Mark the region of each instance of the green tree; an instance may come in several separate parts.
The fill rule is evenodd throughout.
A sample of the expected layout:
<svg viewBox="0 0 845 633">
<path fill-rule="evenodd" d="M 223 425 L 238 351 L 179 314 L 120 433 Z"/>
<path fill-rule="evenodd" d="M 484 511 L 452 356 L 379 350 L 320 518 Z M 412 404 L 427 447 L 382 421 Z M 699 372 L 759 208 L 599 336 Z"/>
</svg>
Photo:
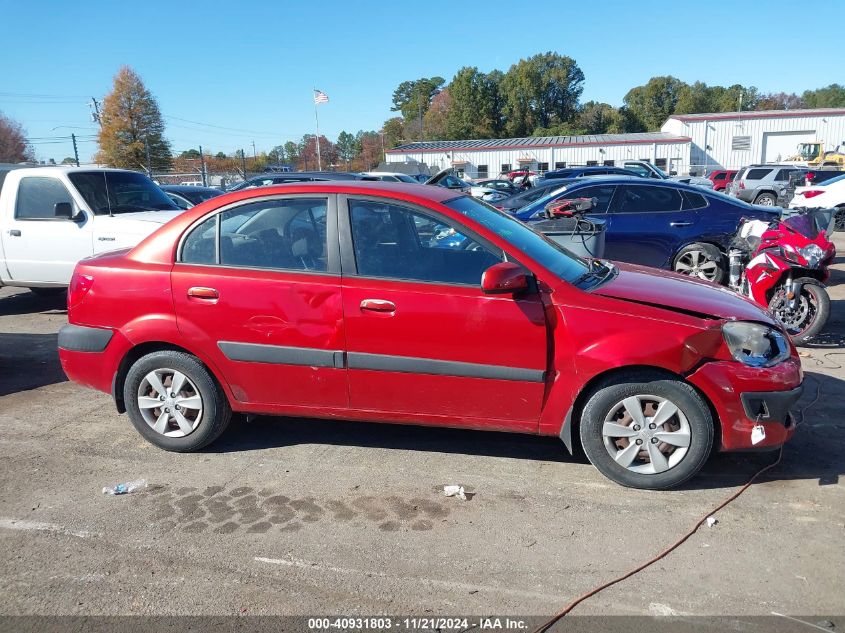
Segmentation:
<svg viewBox="0 0 845 633">
<path fill-rule="evenodd" d="M 61 162 L 62 165 L 75 165 L 76 162 L 74 157 L 65 157 Z"/>
<path fill-rule="evenodd" d="M 492 138 L 499 132 L 501 115 L 496 109 L 498 102 L 497 91 L 499 87 L 495 81 L 491 81 L 485 73 L 481 72 L 475 67 L 464 67 L 457 72 L 447 88 L 451 103 L 446 118 L 446 137 L 450 139 L 463 139 Z"/>
<path fill-rule="evenodd" d="M 349 169 L 349 165 L 357 156 L 360 151 L 360 145 L 354 134 L 345 131 L 341 131 L 336 144 L 339 160 L 347 165 L 347 169 Z"/>
<path fill-rule="evenodd" d="M 610 127 L 615 121 L 616 109 L 606 103 L 591 101 L 585 103 L 580 107 L 574 123 L 575 128 L 581 130 L 583 134 L 603 134 L 608 133 Z"/>
<path fill-rule="evenodd" d="M 164 123 L 156 100 L 143 83 L 139 75 L 128 66 L 123 66 L 115 76 L 112 92 L 105 97 L 100 117 L 101 127 L 98 136 L 100 149 L 96 156 L 97 161 L 113 167 L 134 168 L 145 167 L 147 163 L 146 154 L 148 146 L 152 166 L 162 168 L 170 165 L 171 157 L 170 145 L 164 138 Z"/>
<path fill-rule="evenodd" d="M 384 139 L 385 147 L 388 149 L 394 148 L 406 139 L 404 128 L 405 124 L 401 117 L 394 117 L 389 119 L 383 124 L 382 131 L 384 134 Z"/>
<path fill-rule="evenodd" d="M 808 108 L 840 108 L 845 107 L 845 86 L 835 83 L 826 87 L 813 90 L 805 91 L 802 96 L 804 102 Z"/>
<path fill-rule="evenodd" d="M 222 151 L 215 154 L 215 158 L 220 159 L 222 160 L 227 158 L 226 154 Z"/>
<path fill-rule="evenodd" d="M 196 149 L 192 148 L 182 152 L 179 157 L 185 159 L 200 159 L 200 152 Z"/>
<path fill-rule="evenodd" d="M 408 120 L 419 118 L 420 113 L 425 114 L 433 98 L 441 89 L 445 82 L 444 78 L 437 76 L 429 78 L 422 78 L 412 81 L 404 81 L 394 91 L 392 100 L 393 104 L 392 110 L 401 112 L 404 118 Z"/>
<path fill-rule="evenodd" d="M 285 162 L 285 151 L 283 145 L 278 145 L 273 147 L 269 153 L 267 154 L 269 162 L 276 164 Z"/>
<path fill-rule="evenodd" d="M 505 132 L 512 136 L 527 136 L 539 128 L 547 128 L 571 121 L 577 109 L 578 100 L 583 90 L 584 74 L 572 58 L 550 52 L 521 60 L 512 66 L 500 81 L 500 88 L 504 103 Z"/>
<path fill-rule="evenodd" d="M 645 85 L 633 88 L 624 96 L 624 103 L 635 120 L 639 121 L 644 128 L 650 131 L 658 130 L 670 115 L 674 114 L 681 91 L 686 84 L 675 77 L 670 76 L 652 77 Z"/>
<path fill-rule="evenodd" d="M 685 83 L 679 88 L 677 100 L 673 114 L 686 114 L 714 112 L 713 97 L 714 90 L 702 82 L 697 81 L 691 85 Z"/>
<path fill-rule="evenodd" d="M 284 144 L 284 154 L 286 161 L 290 163 L 295 165 L 299 161 L 301 153 L 301 146 L 297 143 L 293 141 L 289 141 Z"/>
<path fill-rule="evenodd" d="M 772 110 L 795 109 L 800 109 L 806 107 L 803 98 L 794 93 L 787 93 L 781 92 L 777 93 L 761 94 L 755 106 L 755 110 Z"/>
</svg>

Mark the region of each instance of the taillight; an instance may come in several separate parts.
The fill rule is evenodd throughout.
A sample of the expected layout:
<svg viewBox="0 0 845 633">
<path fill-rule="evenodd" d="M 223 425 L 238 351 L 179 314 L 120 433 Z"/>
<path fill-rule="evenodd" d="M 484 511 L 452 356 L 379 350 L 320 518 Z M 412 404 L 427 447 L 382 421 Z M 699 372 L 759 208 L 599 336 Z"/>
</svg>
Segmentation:
<svg viewBox="0 0 845 633">
<path fill-rule="evenodd" d="M 77 272 L 74 272 L 69 285 L 68 294 L 68 309 L 72 308 L 80 304 L 92 287 L 95 279 L 89 275 L 84 275 Z"/>
<path fill-rule="evenodd" d="M 800 193 L 799 195 L 803 195 L 806 198 L 812 198 L 819 195 L 823 194 L 825 192 L 822 190 L 808 190 L 810 191 L 805 191 Z"/>
</svg>

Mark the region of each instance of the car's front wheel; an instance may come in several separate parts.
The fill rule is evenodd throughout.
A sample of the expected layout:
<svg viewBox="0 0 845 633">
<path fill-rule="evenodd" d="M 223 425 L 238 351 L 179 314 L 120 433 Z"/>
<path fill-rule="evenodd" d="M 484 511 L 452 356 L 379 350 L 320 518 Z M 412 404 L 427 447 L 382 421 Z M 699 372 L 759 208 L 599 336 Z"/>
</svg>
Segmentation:
<svg viewBox="0 0 845 633">
<path fill-rule="evenodd" d="M 169 451 L 188 452 L 199 450 L 217 439 L 229 424 L 232 414 L 231 408 L 225 394 L 207 369 L 191 354 L 168 350 L 151 353 L 140 358 L 131 366 L 124 384 L 124 401 L 131 421 L 140 434 L 152 444 Z"/>
<path fill-rule="evenodd" d="M 777 198 L 774 194 L 770 193 L 761 193 L 755 198 L 754 204 L 765 206 L 775 206 L 777 202 Z"/>
<path fill-rule="evenodd" d="M 707 405 L 693 388 L 683 381 L 649 371 L 633 371 L 618 376 L 599 386 L 586 403 L 581 416 L 580 431 L 582 446 L 591 463 L 606 477 L 624 486 L 645 489 L 668 489 L 679 485 L 693 476 L 702 468 L 710 453 L 713 442 L 714 423 Z"/>
</svg>

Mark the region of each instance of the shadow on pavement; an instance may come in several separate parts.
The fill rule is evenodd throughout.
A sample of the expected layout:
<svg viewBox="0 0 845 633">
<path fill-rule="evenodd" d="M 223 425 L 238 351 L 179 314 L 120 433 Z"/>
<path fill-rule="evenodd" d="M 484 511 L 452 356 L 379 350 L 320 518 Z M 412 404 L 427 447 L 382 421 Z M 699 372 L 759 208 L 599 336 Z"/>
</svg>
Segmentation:
<svg viewBox="0 0 845 633">
<path fill-rule="evenodd" d="M 248 423 L 238 418 L 221 438 L 206 450 L 213 452 L 232 452 L 256 450 L 300 444 L 314 444 L 396 449 L 578 464 L 588 463 L 582 456 L 570 456 L 558 438 L 517 434 L 344 421 L 260 417 Z M 761 481 L 804 479 L 817 479 L 820 485 L 835 484 L 845 472 L 845 420 L 841 414 L 841 402 L 845 401 L 845 381 L 818 372 L 807 372 L 806 391 L 798 405 L 804 418 L 791 442 L 786 445 L 781 464 L 765 475 Z M 715 489 L 742 485 L 756 472 L 777 458 L 777 451 L 745 453 L 714 453 L 701 473 L 685 485 L 683 489 Z"/>
<path fill-rule="evenodd" d="M 57 334 L 0 333 L 0 396 L 36 388 L 47 385 L 66 381 L 67 379 L 60 365 L 57 349 Z"/>
<path fill-rule="evenodd" d="M 0 298 L 0 316 L 20 315 L 38 313 L 47 313 L 62 314 L 67 312 L 67 300 L 65 292 L 51 296 L 39 296 L 27 290 L 6 296 Z"/>
</svg>

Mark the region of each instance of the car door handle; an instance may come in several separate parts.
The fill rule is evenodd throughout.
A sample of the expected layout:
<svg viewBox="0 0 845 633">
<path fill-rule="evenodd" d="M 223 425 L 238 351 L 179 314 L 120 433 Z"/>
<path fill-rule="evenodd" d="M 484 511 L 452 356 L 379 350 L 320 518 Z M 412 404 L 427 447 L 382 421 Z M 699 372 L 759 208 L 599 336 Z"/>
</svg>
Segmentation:
<svg viewBox="0 0 845 633">
<path fill-rule="evenodd" d="M 21 236 L 21 231 L 16 229 L 11 229 L 13 230 L 9 230 L 8 232 L 10 236 L 17 236 L 17 237 Z"/>
<path fill-rule="evenodd" d="M 391 301 L 376 299 L 366 299 L 361 301 L 360 306 L 361 310 L 365 310 L 379 312 L 394 312 L 396 308 L 395 304 Z"/>
<path fill-rule="evenodd" d="M 188 297 L 199 299 L 216 301 L 219 297 L 219 293 L 216 289 L 205 287 L 190 287 L 187 292 Z"/>
<path fill-rule="evenodd" d="M 670 226 L 675 227 L 684 227 L 691 226 L 693 222 L 684 221 L 681 221 L 677 222 L 670 222 Z"/>
</svg>

